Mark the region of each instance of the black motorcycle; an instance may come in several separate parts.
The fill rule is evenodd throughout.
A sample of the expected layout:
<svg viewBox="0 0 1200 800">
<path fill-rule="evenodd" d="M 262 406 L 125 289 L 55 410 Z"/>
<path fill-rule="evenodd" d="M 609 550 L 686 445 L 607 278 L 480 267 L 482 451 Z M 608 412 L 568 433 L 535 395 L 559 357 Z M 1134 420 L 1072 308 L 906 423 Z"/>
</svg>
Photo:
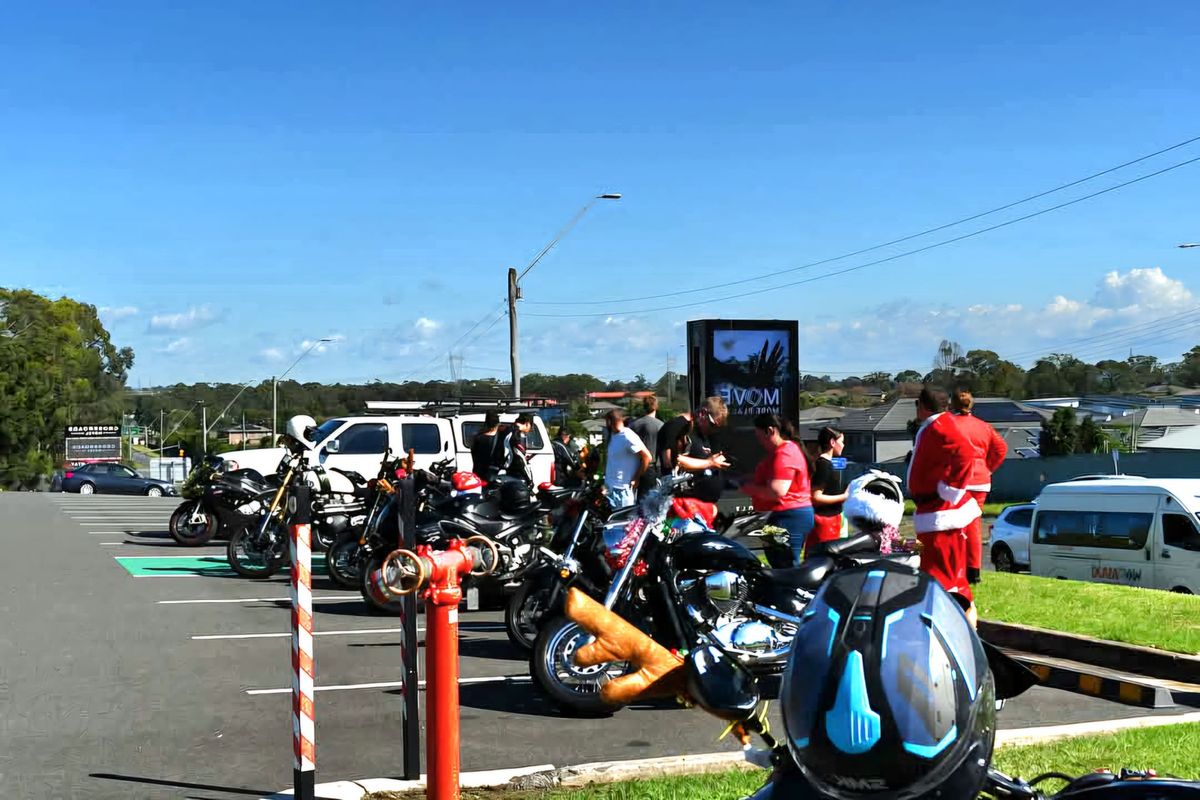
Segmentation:
<svg viewBox="0 0 1200 800">
<path fill-rule="evenodd" d="M 262 512 L 270 501 L 270 495 L 280 486 L 281 476 L 275 474 L 265 477 L 254 469 L 225 470 L 226 461 L 209 455 L 189 476 L 180 492 L 185 499 L 172 514 L 169 523 L 169 532 L 177 543 L 184 546 L 201 546 L 216 537 L 226 537 Z"/>
<path fill-rule="evenodd" d="M 384 556 L 399 546 L 396 480 L 404 460 L 391 460 L 390 451 L 385 456 L 377 476 L 367 484 L 366 513 L 363 523 L 340 533 L 327 549 L 326 565 L 332 581 L 343 588 L 360 589 L 366 565 L 377 555 Z M 415 470 L 414 476 L 418 514 L 431 505 L 435 505 L 448 494 L 448 479 L 454 468 L 451 458 L 431 465 L 429 470 Z"/>
<path fill-rule="evenodd" d="M 880 558 L 876 539 L 867 533 L 830 544 L 825 556 L 813 558 L 794 568 L 767 569 L 752 550 L 693 521 L 672 515 L 671 493 L 689 478 L 666 478 L 644 499 L 633 522 L 610 522 L 605 531 L 609 560 L 617 570 L 603 603 L 668 649 L 686 650 L 699 636 L 706 636 L 757 676 L 782 672 L 805 607 L 830 573 Z M 629 669 L 622 663 L 582 668 L 574 663 L 574 653 L 591 639 L 586 631 L 565 617 L 547 622 L 537 637 L 531 659 L 531 672 L 537 684 L 564 710 L 581 715 L 605 715 L 617 710 L 599 698 L 603 684 Z"/>
<path fill-rule="evenodd" d="M 313 487 L 312 500 L 312 550 L 325 552 L 342 533 L 364 518 L 368 481 L 356 472 L 335 470 L 352 484 L 352 492 L 333 491 L 327 472 L 322 467 L 309 467 L 307 449 L 296 445 L 281 467 L 284 471 L 279 488 L 272 495 L 265 513 L 243 524 L 231 534 L 227 548 L 227 557 L 231 568 L 241 576 L 256 579 L 267 578 L 278 572 L 289 560 L 289 513 L 287 500 L 296 480 L 304 481 Z"/>
</svg>

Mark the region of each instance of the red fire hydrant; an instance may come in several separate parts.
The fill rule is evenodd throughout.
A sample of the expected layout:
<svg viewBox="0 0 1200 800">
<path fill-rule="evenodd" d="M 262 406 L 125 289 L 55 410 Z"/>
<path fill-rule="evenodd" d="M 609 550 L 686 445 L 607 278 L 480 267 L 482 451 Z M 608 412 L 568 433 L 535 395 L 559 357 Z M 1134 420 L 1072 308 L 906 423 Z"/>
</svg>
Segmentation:
<svg viewBox="0 0 1200 800">
<path fill-rule="evenodd" d="M 399 575 L 399 584 L 390 584 L 387 588 L 393 595 L 401 596 L 422 589 L 426 620 L 426 735 L 427 797 L 431 800 L 457 800 L 460 796 L 459 778 L 460 768 L 458 630 L 458 607 L 462 600 L 460 580 L 463 576 L 488 574 L 497 563 L 498 553 L 495 544 L 485 537 L 477 536 L 465 540 L 452 538 L 446 550 L 436 551 L 420 544 L 415 551 L 396 550 L 387 557 L 380 572 L 386 576 Z M 490 550 L 490 560 L 484 556 Z"/>
</svg>

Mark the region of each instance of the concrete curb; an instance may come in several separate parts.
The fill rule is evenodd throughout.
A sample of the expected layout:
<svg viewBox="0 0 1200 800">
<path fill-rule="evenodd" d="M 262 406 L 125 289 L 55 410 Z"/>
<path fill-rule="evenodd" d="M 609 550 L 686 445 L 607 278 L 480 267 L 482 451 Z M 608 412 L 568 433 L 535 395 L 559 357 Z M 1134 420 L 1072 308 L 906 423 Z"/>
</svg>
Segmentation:
<svg viewBox="0 0 1200 800">
<path fill-rule="evenodd" d="M 1181 654 L 1015 624 L 980 619 L 979 634 L 988 642 L 1002 648 L 1085 663 L 1111 670 L 1180 683 L 1200 683 L 1200 657 Z"/>
<path fill-rule="evenodd" d="M 618 761 L 598 762 L 558 768 L 550 764 L 512 769 L 461 773 L 461 785 L 465 788 L 545 789 L 558 786 L 579 788 L 587 785 L 657 777 L 691 775 L 739 769 L 759 769 L 747 762 L 740 750 L 713 753 Z M 1126 730 L 1187 723 L 1200 723 L 1200 711 L 1177 715 L 1160 715 L 1001 731 L 997 732 L 996 747 L 1005 747 L 1045 743 L 1078 736 L 1113 733 Z M 362 800 L 370 794 L 378 792 L 402 793 L 424 791 L 425 775 L 418 780 L 370 779 L 318 784 L 315 795 L 321 800 Z M 292 790 L 287 790 L 260 800 L 279 800 L 292 797 Z"/>
</svg>

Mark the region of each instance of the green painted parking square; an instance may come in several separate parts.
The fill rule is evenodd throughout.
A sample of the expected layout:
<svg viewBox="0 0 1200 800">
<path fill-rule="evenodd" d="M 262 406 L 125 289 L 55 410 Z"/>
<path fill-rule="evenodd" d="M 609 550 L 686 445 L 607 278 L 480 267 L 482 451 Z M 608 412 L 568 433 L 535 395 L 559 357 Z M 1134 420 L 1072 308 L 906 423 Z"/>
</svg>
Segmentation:
<svg viewBox="0 0 1200 800">
<path fill-rule="evenodd" d="M 228 577 L 236 575 L 224 556 L 188 556 L 142 557 L 116 557 L 115 559 L 132 577 L 188 577 L 203 576 Z M 324 554 L 313 554 L 312 574 L 325 574 Z"/>
</svg>

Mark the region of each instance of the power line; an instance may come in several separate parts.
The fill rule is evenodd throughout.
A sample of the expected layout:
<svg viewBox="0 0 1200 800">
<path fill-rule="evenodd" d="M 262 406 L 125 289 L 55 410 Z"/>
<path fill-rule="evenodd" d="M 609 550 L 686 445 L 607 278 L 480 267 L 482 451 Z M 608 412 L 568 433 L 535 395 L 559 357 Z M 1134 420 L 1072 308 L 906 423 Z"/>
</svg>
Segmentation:
<svg viewBox="0 0 1200 800">
<path fill-rule="evenodd" d="M 1180 318 L 1186 318 L 1200 312 L 1200 304 L 1190 309 L 1140 323 L 1114 329 L 1104 333 L 1064 341 L 1059 346 L 1065 348 L 1069 347 L 1073 348 L 1083 344 L 1087 350 L 1087 345 L 1101 340 L 1124 336 L 1131 333 L 1148 328 L 1156 328 L 1169 321 L 1180 321 Z M 1045 354 L 1045 348 L 1036 348 L 1004 356 L 1006 360 L 1014 361 Z"/>
<path fill-rule="evenodd" d="M 570 314 L 526 314 L 533 317 L 554 318 L 604 317 L 634 315 L 681 309 L 738 299 L 781 290 L 845 274 L 932 250 L 1003 228 L 1068 207 L 1187 166 L 1200 161 L 1200 155 L 1193 158 L 1068 201 L 1012 219 L 925 246 L 854 266 L 832 271 L 821 275 L 788 283 L 695 302 L 626 311 L 591 312 Z"/>
<path fill-rule="evenodd" d="M 410 377 L 418 372 L 422 371 L 451 354 L 456 346 L 489 317 L 494 311 L 489 311 L 481 317 L 469 328 L 462 334 L 443 352 L 439 351 L 438 354 L 420 366 L 411 370 L 399 379 L 400 384 L 404 382 Z M 502 301 L 498 308 L 503 309 L 505 303 Z"/>
<path fill-rule="evenodd" d="M 637 302 L 699 293 L 715 289 L 755 282 L 843 260 L 908 241 L 994 214 L 1073 187 L 1200 141 L 1200 135 L 1090 175 L 988 210 L 879 244 L 795 267 L 723 283 L 718 285 L 661 293 L 651 296 L 602 300 L 574 301 L 526 301 L 531 305 L 600 305 Z"/>
</svg>

